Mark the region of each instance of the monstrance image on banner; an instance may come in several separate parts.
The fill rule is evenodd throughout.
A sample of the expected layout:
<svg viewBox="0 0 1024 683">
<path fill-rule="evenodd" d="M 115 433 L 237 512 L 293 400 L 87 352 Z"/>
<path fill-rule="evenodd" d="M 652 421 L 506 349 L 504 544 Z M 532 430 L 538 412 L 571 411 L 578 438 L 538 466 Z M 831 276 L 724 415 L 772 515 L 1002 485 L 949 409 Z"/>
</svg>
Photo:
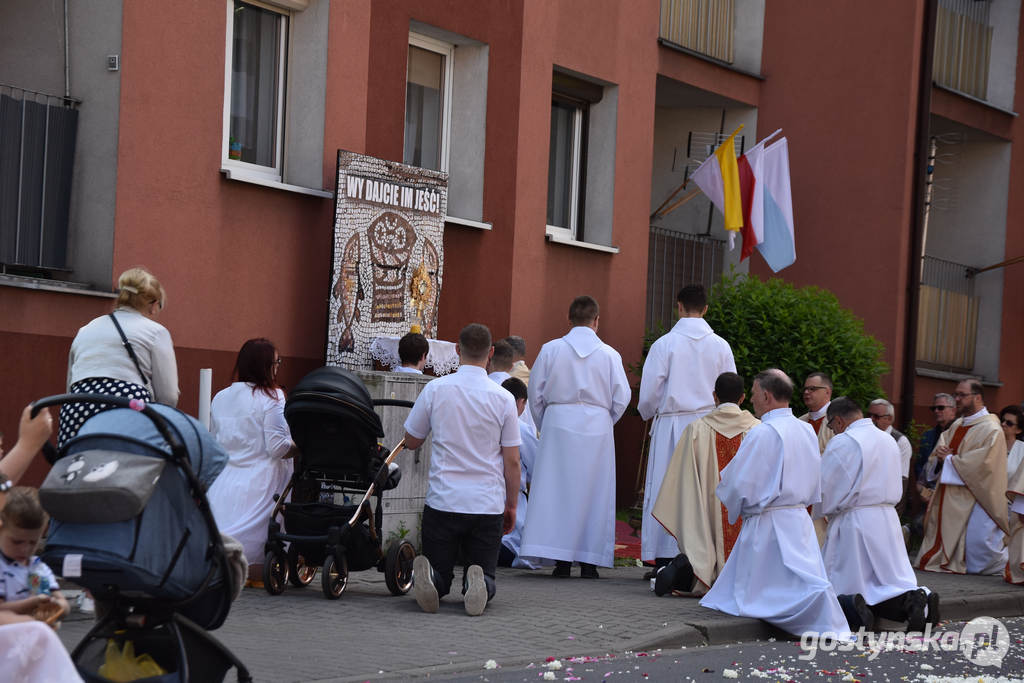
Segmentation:
<svg viewBox="0 0 1024 683">
<path fill-rule="evenodd" d="M 405 335 L 415 324 L 428 339 L 436 337 L 438 305 L 443 273 L 443 232 L 447 201 L 447 174 L 346 151 L 338 150 L 338 162 L 331 290 L 329 299 L 326 363 L 351 369 L 371 368 L 370 345 L 376 337 Z"/>
</svg>

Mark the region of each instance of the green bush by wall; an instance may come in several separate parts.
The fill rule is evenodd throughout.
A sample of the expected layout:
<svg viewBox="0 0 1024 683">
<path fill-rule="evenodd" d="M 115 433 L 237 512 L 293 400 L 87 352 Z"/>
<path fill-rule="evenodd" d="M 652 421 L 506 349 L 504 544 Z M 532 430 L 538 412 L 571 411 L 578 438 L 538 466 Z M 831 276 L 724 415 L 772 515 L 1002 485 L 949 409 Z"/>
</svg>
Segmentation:
<svg viewBox="0 0 1024 683">
<path fill-rule="evenodd" d="M 769 367 L 777 367 L 787 372 L 797 385 L 792 406 L 796 415 L 806 412 L 800 392 L 804 378 L 812 371 L 824 371 L 833 379 L 834 396 L 846 395 L 864 407 L 873 399 L 885 396 L 878 379 L 889 370 L 883 359 L 884 345 L 864 331 L 863 322 L 841 306 L 834 294 L 818 287 L 796 287 L 779 279 L 761 280 L 754 276 L 734 274 L 725 276 L 710 292 L 708 312 L 705 317 L 710 326 L 731 344 L 738 372 L 745 378 L 748 390 L 755 374 Z M 647 332 L 644 342 L 644 356 L 652 342 L 667 331 L 660 326 Z M 639 367 L 633 370 L 639 376 Z"/>
</svg>

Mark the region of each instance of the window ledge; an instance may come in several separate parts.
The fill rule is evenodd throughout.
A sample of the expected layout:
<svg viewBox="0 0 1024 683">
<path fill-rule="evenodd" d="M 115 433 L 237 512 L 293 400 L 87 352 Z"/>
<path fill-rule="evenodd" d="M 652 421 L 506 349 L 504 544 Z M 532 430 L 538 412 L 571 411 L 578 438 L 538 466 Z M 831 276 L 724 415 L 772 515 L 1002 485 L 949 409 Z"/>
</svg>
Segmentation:
<svg viewBox="0 0 1024 683">
<path fill-rule="evenodd" d="M 548 232 L 545 237 L 547 241 L 568 246 L 587 249 L 612 254 L 619 254 L 619 247 L 609 246 L 566 238 Z"/>
<path fill-rule="evenodd" d="M 916 367 L 916 374 L 919 376 L 959 382 L 964 380 L 977 379 L 979 378 L 975 375 L 967 373 L 933 369 L 922 367 Z M 1002 387 L 1003 383 L 997 380 L 990 380 L 982 378 L 978 380 L 985 386 L 998 387 Z"/>
<path fill-rule="evenodd" d="M 472 220 L 472 219 L 459 218 L 454 216 L 445 216 L 445 222 L 483 230 L 492 230 L 493 226 L 492 223 Z"/>
<path fill-rule="evenodd" d="M 0 274 L 0 286 L 7 286 L 19 288 L 70 294 L 90 296 L 101 298 L 113 299 L 117 298 L 117 293 L 95 290 L 86 284 L 10 275 Z"/>
<path fill-rule="evenodd" d="M 333 198 L 334 194 L 331 192 L 284 183 L 266 178 L 237 169 L 223 167 L 219 170 L 224 174 L 227 179 L 258 185 L 291 192 L 324 198 Z"/>
</svg>

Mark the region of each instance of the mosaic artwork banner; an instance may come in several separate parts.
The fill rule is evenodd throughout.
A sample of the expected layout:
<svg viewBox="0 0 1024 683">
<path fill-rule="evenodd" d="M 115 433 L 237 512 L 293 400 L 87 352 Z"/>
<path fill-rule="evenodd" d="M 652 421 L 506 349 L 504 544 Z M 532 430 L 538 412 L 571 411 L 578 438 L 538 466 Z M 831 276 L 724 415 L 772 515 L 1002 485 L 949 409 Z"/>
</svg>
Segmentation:
<svg viewBox="0 0 1024 683">
<path fill-rule="evenodd" d="M 447 204 L 447 173 L 420 168 L 339 149 L 338 156 L 331 287 L 328 310 L 326 364 L 353 369 L 371 368 L 370 345 L 379 336 L 402 336 L 417 324 L 427 338 L 436 338 L 438 304 L 443 274 L 443 233 Z"/>
</svg>

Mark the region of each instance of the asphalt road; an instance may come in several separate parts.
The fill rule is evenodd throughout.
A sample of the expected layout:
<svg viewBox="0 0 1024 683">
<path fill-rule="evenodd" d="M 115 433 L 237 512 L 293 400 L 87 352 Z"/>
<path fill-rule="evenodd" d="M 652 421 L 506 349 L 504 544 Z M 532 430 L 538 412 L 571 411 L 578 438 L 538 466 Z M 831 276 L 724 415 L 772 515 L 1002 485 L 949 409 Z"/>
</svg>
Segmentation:
<svg viewBox="0 0 1024 683">
<path fill-rule="evenodd" d="M 943 623 L 939 630 L 945 636 L 945 650 L 941 638 L 934 646 L 929 642 L 927 651 L 920 651 L 923 639 L 888 642 L 874 650 L 813 652 L 802 648 L 800 641 L 761 641 L 730 645 L 626 653 L 603 657 L 587 657 L 551 662 L 539 661 L 523 666 L 488 670 L 482 661 L 478 673 L 430 676 L 431 680 L 508 682 L 515 681 L 684 681 L 707 682 L 728 680 L 751 681 L 812 681 L 819 683 L 834 681 L 875 681 L 939 683 L 1024 681 L 1024 618 L 1000 619 L 1006 630 L 996 625 L 991 647 L 968 647 L 967 652 L 978 664 L 967 660 L 959 644 L 966 622 Z M 966 641 L 973 645 L 986 640 L 969 632 Z M 999 665 L 980 663 L 986 656 L 991 663 L 999 659 Z M 971 627 L 974 633 L 988 631 Z"/>
</svg>

